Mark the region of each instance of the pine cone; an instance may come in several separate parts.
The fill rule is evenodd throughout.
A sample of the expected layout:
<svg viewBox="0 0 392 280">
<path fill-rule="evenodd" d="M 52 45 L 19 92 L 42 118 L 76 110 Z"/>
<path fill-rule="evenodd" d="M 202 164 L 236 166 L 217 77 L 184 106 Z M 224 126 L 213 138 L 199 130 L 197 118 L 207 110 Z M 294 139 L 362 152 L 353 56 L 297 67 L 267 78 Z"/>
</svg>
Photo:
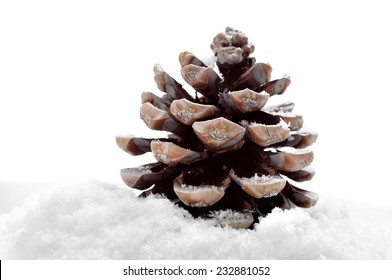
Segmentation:
<svg viewBox="0 0 392 280">
<path fill-rule="evenodd" d="M 248 43 L 248 39 L 242 32 L 228 27 L 225 32 L 216 35 L 211 45 L 220 75 L 190 52 L 182 52 L 179 56 L 182 78 L 196 90 L 195 96 L 191 95 L 174 79 L 158 65 L 154 66 L 155 80 L 159 89 L 164 93 L 161 97 L 149 92 L 143 92 L 140 117 L 150 129 L 170 132 L 167 138 L 151 139 L 128 136 L 120 136 L 116 138 L 118 146 L 131 155 L 140 155 L 151 151 L 158 162 L 121 170 L 122 179 L 130 187 L 143 191 L 140 196 L 145 197 L 151 194 L 162 194 L 175 203 L 186 209 L 194 216 L 215 219 L 219 225 L 240 228 L 250 227 L 276 207 L 288 209 L 295 205 L 301 207 L 311 207 L 318 201 L 317 194 L 293 186 L 287 179 L 299 182 L 312 179 L 314 172 L 309 166 L 313 159 L 312 151 L 304 149 L 314 143 L 318 134 L 302 128 L 303 120 L 301 116 L 293 113 L 294 104 L 290 102 L 270 107 L 264 107 L 270 96 L 283 94 L 291 82 L 288 77 L 270 81 L 272 66 L 258 62 L 250 55 L 254 50 L 254 46 Z"/>
</svg>

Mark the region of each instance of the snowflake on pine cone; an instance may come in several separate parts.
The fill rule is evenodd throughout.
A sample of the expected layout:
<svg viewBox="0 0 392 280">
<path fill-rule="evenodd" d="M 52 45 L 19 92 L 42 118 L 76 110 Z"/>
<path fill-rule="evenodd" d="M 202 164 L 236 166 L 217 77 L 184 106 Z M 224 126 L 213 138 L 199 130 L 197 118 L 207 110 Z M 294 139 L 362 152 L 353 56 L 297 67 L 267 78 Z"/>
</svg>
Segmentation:
<svg viewBox="0 0 392 280">
<path fill-rule="evenodd" d="M 289 76 L 270 81 L 272 67 L 264 63 L 256 63 L 256 59 L 249 56 L 254 50 L 254 46 L 242 32 L 228 27 L 224 33 L 220 33 L 215 36 L 211 45 L 220 74 L 188 51 L 180 53 L 181 74 L 184 80 L 195 89 L 195 96 L 191 95 L 174 79 L 157 64 L 154 68 L 156 86 L 165 94 L 158 96 L 150 92 L 142 92 L 140 117 L 150 129 L 170 132 L 166 138 L 151 139 L 132 136 L 118 136 L 116 140 L 119 147 L 133 156 L 151 152 L 158 162 L 121 170 L 122 179 L 130 187 L 143 191 L 139 196 L 144 197 L 153 194 L 162 194 L 175 203 L 189 211 L 193 216 L 212 219 L 222 226 L 231 226 L 237 228 L 248 228 L 272 211 L 276 207 L 287 209 L 294 207 L 310 207 L 316 204 L 318 197 L 315 193 L 301 189 L 293 185 L 292 181 L 300 182 L 310 180 L 314 174 L 314 170 L 309 167 L 313 159 L 313 152 L 306 148 L 316 141 L 317 133 L 303 128 L 303 120 L 301 115 L 292 113 L 295 104 L 289 102 L 275 106 L 265 107 L 270 96 L 283 94 L 290 83 Z"/>
</svg>

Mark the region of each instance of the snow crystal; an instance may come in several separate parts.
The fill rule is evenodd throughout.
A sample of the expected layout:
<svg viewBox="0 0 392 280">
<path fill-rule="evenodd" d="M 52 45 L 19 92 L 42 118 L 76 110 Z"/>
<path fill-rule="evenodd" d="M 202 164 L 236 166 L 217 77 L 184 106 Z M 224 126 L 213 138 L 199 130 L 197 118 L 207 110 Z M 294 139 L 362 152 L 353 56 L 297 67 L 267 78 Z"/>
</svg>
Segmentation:
<svg viewBox="0 0 392 280">
<path fill-rule="evenodd" d="M 287 124 L 283 119 L 280 119 L 280 122 L 277 124 L 283 128 L 289 129 L 290 126 L 288 122 Z"/>
<path fill-rule="evenodd" d="M 198 73 L 198 71 L 190 71 L 186 73 L 186 77 L 190 80 L 191 80 L 195 79 Z"/>
<path fill-rule="evenodd" d="M 217 226 L 224 227 L 241 228 L 250 226 L 253 223 L 254 219 L 252 213 L 248 211 L 242 212 L 234 211 L 229 209 L 227 210 L 216 211 L 210 212 L 209 216 Z"/>
<path fill-rule="evenodd" d="M 181 184 L 180 187 L 186 190 L 194 191 L 203 190 L 201 189 L 206 189 L 214 191 L 220 191 L 225 188 L 212 185 L 208 185 L 196 186 L 185 184 Z"/>
<path fill-rule="evenodd" d="M 245 120 L 241 120 L 239 123 L 241 126 L 246 127 L 250 125 L 249 121 Z"/>
<path fill-rule="evenodd" d="M 196 190 L 199 188 L 197 187 L 192 185 L 182 184 L 181 183 L 180 187 L 187 190 Z"/>
<path fill-rule="evenodd" d="M 346 202 L 330 197 L 322 197 L 316 206 L 308 209 L 296 208 L 286 211 L 276 209 L 256 225 L 254 230 L 223 228 L 215 226 L 214 221 L 192 218 L 188 212 L 178 207 L 166 199 L 150 196 L 141 200 L 128 188 L 96 182 L 92 182 L 56 190 L 31 198 L 20 207 L 0 216 L 0 259 L 7 259 L 392 259 L 392 222 L 381 223 L 356 215 L 345 206 Z M 391 209 L 382 209 L 376 215 L 387 217 Z M 360 209 L 367 208 L 367 213 L 373 207 L 361 204 Z M 223 212 L 217 216 L 226 217 Z"/>
<path fill-rule="evenodd" d="M 264 175 L 263 173 L 261 176 L 257 173 L 255 173 L 255 175 L 251 177 L 242 177 L 243 180 L 248 181 L 255 183 L 264 183 L 270 181 L 274 179 L 280 179 L 280 177 L 278 176 Z"/>
<path fill-rule="evenodd" d="M 229 133 L 224 129 L 215 129 L 217 130 L 210 131 L 209 134 L 213 139 L 218 140 L 222 140 L 226 139 L 229 135 Z"/>
<path fill-rule="evenodd" d="M 262 124 L 255 122 L 250 122 L 250 126 L 258 125 L 262 125 L 266 127 L 279 127 L 279 126 L 283 128 L 289 129 L 289 124 L 282 119 L 280 119 L 279 123 L 274 125 L 268 125 Z M 247 123 L 248 125 L 249 123 L 249 121 L 243 120 L 242 121 Z"/>
<path fill-rule="evenodd" d="M 156 158 L 158 160 L 166 164 L 170 164 L 172 161 L 170 157 L 163 153 L 154 153 L 154 155 Z"/>
<path fill-rule="evenodd" d="M 181 110 L 177 112 L 177 116 L 181 118 L 184 122 L 188 122 L 192 117 L 193 119 L 193 116 L 194 114 L 188 110 L 184 109 L 182 110 Z"/>
<path fill-rule="evenodd" d="M 138 171 L 143 174 L 151 174 L 152 172 L 149 166 L 139 166 L 134 169 L 135 171 L 132 172 L 134 173 L 139 173 L 136 171 Z M 132 169 L 128 169 L 130 170 L 132 171 Z M 131 171 L 130 173 L 132 173 Z"/>
<path fill-rule="evenodd" d="M 213 211 L 211 212 L 209 216 L 212 218 L 219 220 L 231 219 L 234 220 L 242 219 L 246 217 L 251 214 L 248 212 L 245 213 L 231 210 L 232 209 L 227 209 L 229 210 Z"/>
<path fill-rule="evenodd" d="M 260 101 L 258 99 L 254 98 L 249 98 L 249 97 L 244 100 L 243 101 L 244 106 L 247 108 L 253 108 L 257 107 L 260 103 Z"/>
<path fill-rule="evenodd" d="M 198 208 L 210 206 L 209 205 L 208 203 L 201 202 L 197 202 L 199 203 L 194 203 L 192 204 L 191 202 L 190 206 L 193 207 L 198 207 Z"/>
<path fill-rule="evenodd" d="M 278 195 L 278 192 L 271 192 L 271 193 L 263 195 L 264 198 L 272 197 Z"/>
</svg>

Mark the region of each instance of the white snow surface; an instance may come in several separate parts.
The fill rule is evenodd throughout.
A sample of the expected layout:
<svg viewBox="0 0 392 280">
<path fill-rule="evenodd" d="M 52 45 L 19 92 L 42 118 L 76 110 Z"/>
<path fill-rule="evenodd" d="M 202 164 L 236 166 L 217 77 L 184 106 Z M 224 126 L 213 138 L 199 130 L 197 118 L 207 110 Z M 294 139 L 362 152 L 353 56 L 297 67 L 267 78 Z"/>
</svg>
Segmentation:
<svg viewBox="0 0 392 280">
<path fill-rule="evenodd" d="M 132 190 L 113 184 L 91 181 L 49 191 L 42 194 L 30 196 L 22 205 L 0 216 L 0 259 L 7 259 L 392 259 L 392 223 L 364 219 L 354 213 L 344 202 L 332 197 L 323 196 L 315 207 L 308 209 L 297 208 L 288 211 L 276 210 L 257 225 L 254 230 L 243 230 L 215 227 L 211 221 L 193 219 L 189 214 L 162 197 L 150 197 L 139 200 Z"/>
</svg>

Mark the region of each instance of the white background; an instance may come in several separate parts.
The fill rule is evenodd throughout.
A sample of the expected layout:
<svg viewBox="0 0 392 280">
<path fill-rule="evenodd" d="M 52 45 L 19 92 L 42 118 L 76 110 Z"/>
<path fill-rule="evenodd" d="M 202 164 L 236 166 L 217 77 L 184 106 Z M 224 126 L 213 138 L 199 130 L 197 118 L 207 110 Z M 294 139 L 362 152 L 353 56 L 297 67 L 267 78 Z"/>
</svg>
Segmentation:
<svg viewBox="0 0 392 280">
<path fill-rule="evenodd" d="M 131 133 L 140 136 L 159 135 L 146 128 L 139 118 L 140 95 L 142 91 L 160 92 L 155 86 L 152 69 L 155 63 L 160 63 L 165 70 L 183 84 L 179 71 L 178 54 L 186 49 L 203 58 L 212 55 L 209 45 L 214 36 L 229 26 L 242 30 L 256 46 L 255 56 L 258 61 L 270 63 L 273 68 L 273 79 L 289 73 L 293 82 L 284 95 L 270 101 L 275 102 L 290 100 L 296 103 L 295 111 L 303 115 L 306 126 L 319 131 L 319 139 L 314 147 L 317 176 L 305 187 L 321 194 L 331 194 L 359 202 L 364 201 L 388 205 L 391 192 L 389 159 L 390 155 L 390 66 L 392 62 L 390 32 L 392 23 L 388 1 L 191 1 L 42 1 L 14 1 L 0 1 L 0 203 L 17 183 L 27 183 L 32 186 L 43 183 L 55 184 L 95 179 L 121 184 L 119 169 L 153 161 L 152 156 L 132 157 L 122 152 L 115 144 L 115 135 Z"/>
</svg>

